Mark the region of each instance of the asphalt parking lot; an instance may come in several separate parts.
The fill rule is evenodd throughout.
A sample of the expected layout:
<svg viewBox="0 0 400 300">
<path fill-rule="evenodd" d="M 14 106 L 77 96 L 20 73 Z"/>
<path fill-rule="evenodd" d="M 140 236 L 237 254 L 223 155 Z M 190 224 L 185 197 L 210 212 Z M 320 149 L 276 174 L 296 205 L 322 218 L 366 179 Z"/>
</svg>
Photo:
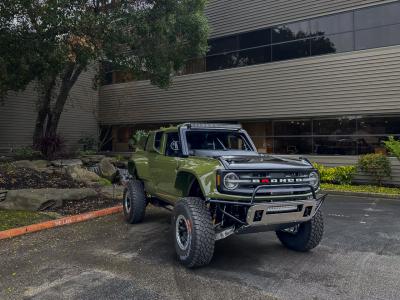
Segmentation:
<svg viewBox="0 0 400 300">
<path fill-rule="evenodd" d="M 233 236 L 217 243 L 215 255 L 211 265 L 201 269 L 187 270 L 179 265 L 175 260 L 169 225 L 170 213 L 159 208 L 150 208 L 145 223 L 138 225 L 125 224 L 121 215 L 115 215 L 73 225 L 31 234 L 5 241 L 0 241 L 0 299 L 242 299 L 400 299 L 400 201 L 337 196 L 330 196 L 324 205 L 325 223 L 325 234 L 321 245 L 309 253 L 298 253 L 290 251 L 281 246 L 273 233 Z"/>
</svg>

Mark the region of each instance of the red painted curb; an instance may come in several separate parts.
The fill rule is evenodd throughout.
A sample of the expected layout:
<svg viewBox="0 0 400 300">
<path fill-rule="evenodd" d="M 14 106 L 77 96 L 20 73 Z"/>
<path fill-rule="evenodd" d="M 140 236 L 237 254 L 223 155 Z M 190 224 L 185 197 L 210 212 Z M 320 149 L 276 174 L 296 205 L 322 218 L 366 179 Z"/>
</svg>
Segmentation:
<svg viewBox="0 0 400 300">
<path fill-rule="evenodd" d="M 54 220 L 44 222 L 12 229 L 7 230 L 3 231 L 0 231 L 0 240 L 14 237 L 22 235 L 28 233 L 35 232 L 47 229 L 71 224 L 86 221 L 95 218 L 108 215 L 117 213 L 122 211 L 122 206 L 113 207 L 91 212 L 75 215 Z"/>
</svg>

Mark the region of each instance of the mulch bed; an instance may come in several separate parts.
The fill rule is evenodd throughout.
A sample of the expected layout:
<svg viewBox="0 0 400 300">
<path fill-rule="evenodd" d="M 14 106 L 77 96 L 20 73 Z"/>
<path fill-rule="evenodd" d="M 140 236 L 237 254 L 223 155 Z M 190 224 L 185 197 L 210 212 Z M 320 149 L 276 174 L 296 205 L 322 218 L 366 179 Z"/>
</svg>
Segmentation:
<svg viewBox="0 0 400 300">
<path fill-rule="evenodd" d="M 88 198 L 83 200 L 75 201 L 64 201 L 63 206 L 59 208 L 51 208 L 45 211 L 52 211 L 64 216 L 69 215 L 73 215 L 98 210 L 105 208 L 116 206 L 121 204 L 121 200 L 112 199 L 106 198 L 100 195 L 98 197 Z"/>
<path fill-rule="evenodd" d="M 0 189 L 12 190 L 17 189 L 27 189 L 32 188 L 36 189 L 45 188 L 76 188 L 85 187 L 85 185 L 74 181 L 66 174 L 55 172 L 51 174 L 44 172 L 39 172 L 35 170 L 26 168 L 15 168 L 8 166 L 4 165 L 0 165 Z"/>
</svg>

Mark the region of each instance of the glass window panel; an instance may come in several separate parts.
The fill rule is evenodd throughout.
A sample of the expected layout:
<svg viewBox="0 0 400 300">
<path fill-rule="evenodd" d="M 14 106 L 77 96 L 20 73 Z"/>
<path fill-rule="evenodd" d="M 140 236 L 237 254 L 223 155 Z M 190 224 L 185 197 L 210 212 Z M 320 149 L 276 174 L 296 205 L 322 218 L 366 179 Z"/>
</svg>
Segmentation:
<svg viewBox="0 0 400 300">
<path fill-rule="evenodd" d="M 358 155 L 371 153 L 386 153 L 385 147 L 383 143 L 384 140 L 386 140 L 386 137 L 382 136 L 378 137 L 379 136 L 358 136 L 356 137 L 357 145 L 357 153 Z"/>
<path fill-rule="evenodd" d="M 400 116 L 396 117 L 371 117 L 363 118 L 358 120 L 358 135 L 372 134 L 393 135 L 400 135 Z"/>
<path fill-rule="evenodd" d="M 271 120 L 266 122 L 254 122 L 244 123 L 242 124 L 243 128 L 247 131 L 249 135 L 253 137 L 258 136 L 256 137 L 272 136 L 273 132 L 272 128 L 272 124 Z"/>
<path fill-rule="evenodd" d="M 335 119 L 329 119 L 313 120 L 313 127 L 314 135 L 351 135 L 356 133 L 356 119 L 342 118 Z"/>
<path fill-rule="evenodd" d="M 238 47 L 237 42 L 237 36 L 228 36 L 230 37 L 225 37 L 212 40 L 209 41 L 209 50 L 207 54 L 209 55 L 214 54 L 223 53 L 231 51 L 237 50 Z"/>
<path fill-rule="evenodd" d="M 314 137 L 314 148 L 313 150 L 314 154 L 327 155 L 357 155 L 357 141 L 355 137 L 349 136 L 345 137 L 341 136 L 335 136 L 334 135 L 327 137 Z"/>
<path fill-rule="evenodd" d="M 335 53 L 352 51 L 354 50 L 354 46 L 353 32 L 341 34 L 326 36 L 322 36 L 311 39 L 311 55 L 319 55 L 331 53 Z"/>
<path fill-rule="evenodd" d="M 274 153 L 279 154 L 308 154 L 312 153 L 312 138 L 311 136 L 309 137 L 276 137 L 274 140 Z"/>
<path fill-rule="evenodd" d="M 325 35 L 334 34 L 352 31 L 353 29 L 353 11 L 348 13 L 343 13 L 314 19 L 310 21 L 311 25 L 311 35 Z"/>
<path fill-rule="evenodd" d="M 309 21 L 301 21 L 303 22 L 298 22 L 284 25 L 275 27 L 272 30 L 272 43 L 277 43 L 294 40 L 298 39 L 302 39 L 308 37 L 310 33 L 309 26 Z"/>
<path fill-rule="evenodd" d="M 391 4 L 383 5 L 362 9 L 355 11 L 355 30 L 370 28 L 380 26 L 393 24 L 400 23 L 400 4 L 397 0 L 397 2 Z"/>
<path fill-rule="evenodd" d="M 243 49 L 255 47 L 260 46 L 267 45 L 271 43 L 271 30 L 269 29 L 262 29 L 264 30 L 252 31 L 254 32 L 244 33 L 239 35 L 239 49 Z"/>
<path fill-rule="evenodd" d="M 206 57 L 206 70 L 209 71 L 220 70 L 237 66 L 238 62 L 238 54 L 236 53 L 229 53 L 231 54 L 223 55 L 219 55 Z"/>
<path fill-rule="evenodd" d="M 266 47 L 247 50 L 243 50 L 239 52 L 239 58 L 238 56 L 237 66 L 244 66 L 258 64 L 268 62 L 272 61 L 271 60 L 271 50 L 270 45 Z"/>
<path fill-rule="evenodd" d="M 301 135 L 311 135 L 312 130 L 311 129 L 311 120 L 292 120 L 288 121 L 275 121 L 274 124 L 274 128 L 275 136 Z"/>
<path fill-rule="evenodd" d="M 400 44 L 400 24 L 394 25 L 365 30 L 355 31 L 355 40 L 356 50 L 366 49 L 380 47 L 395 45 Z"/>
<path fill-rule="evenodd" d="M 286 60 L 291 59 L 305 57 L 310 55 L 310 40 L 300 40 L 302 41 L 297 41 L 288 43 L 273 45 L 272 48 L 272 61 Z"/>
</svg>

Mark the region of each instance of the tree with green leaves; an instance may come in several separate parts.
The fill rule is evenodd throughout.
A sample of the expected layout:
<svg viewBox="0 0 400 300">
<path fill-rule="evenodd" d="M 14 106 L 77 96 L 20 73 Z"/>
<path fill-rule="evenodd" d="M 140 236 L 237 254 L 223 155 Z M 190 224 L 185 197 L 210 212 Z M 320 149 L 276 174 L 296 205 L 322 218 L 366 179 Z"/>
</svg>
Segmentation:
<svg viewBox="0 0 400 300">
<path fill-rule="evenodd" d="M 0 5 L 0 96 L 4 97 L 8 91 L 23 91 L 30 82 L 36 82 L 40 92 L 37 101 L 37 117 L 33 139 L 34 143 L 43 137 L 56 135 L 60 117 L 71 90 L 82 72 L 90 66 L 95 66 L 102 61 L 107 61 L 115 68 L 131 73 L 139 77 L 144 75 L 154 84 L 164 89 L 170 85 L 172 76 L 181 69 L 189 58 L 201 56 L 206 52 L 207 46 L 208 27 L 204 12 L 206 0 L 1 0 Z"/>
</svg>

